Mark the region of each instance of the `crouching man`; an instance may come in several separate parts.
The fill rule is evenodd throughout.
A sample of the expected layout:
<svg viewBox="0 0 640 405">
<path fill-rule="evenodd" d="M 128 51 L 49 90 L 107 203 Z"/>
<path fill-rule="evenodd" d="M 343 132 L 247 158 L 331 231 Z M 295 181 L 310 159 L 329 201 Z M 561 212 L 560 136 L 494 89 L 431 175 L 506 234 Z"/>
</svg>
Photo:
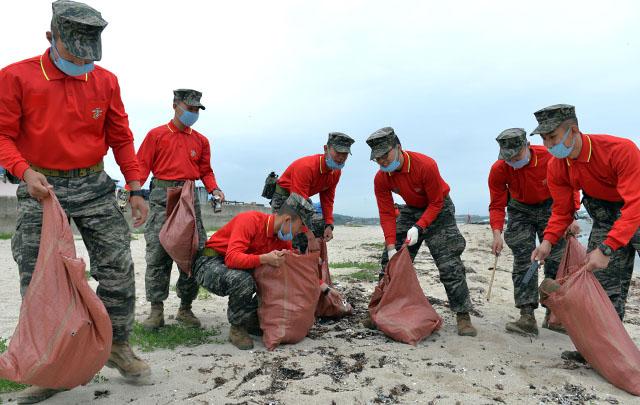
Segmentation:
<svg viewBox="0 0 640 405">
<path fill-rule="evenodd" d="M 230 324 L 229 341 L 240 350 L 253 349 L 253 341 L 249 334 L 257 335 L 261 334 L 257 313 L 258 301 L 255 282 L 252 276 L 252 270 L 263 264 L 278 267 L 283 264 L 285 251 L 292 250 L 292 240 L 294 236 L 304 231 L 306 226 L 310 226 L 314 209 L 310 200 L 296 193 L 292 193 L 274 215 L 255 211 L 240 213 L 208 239 L 204 249 L 199 255 L 194 264 L 193 273 L 198 284 L 218 296 L 229 296 L 227 315 Z"/>
</svg>

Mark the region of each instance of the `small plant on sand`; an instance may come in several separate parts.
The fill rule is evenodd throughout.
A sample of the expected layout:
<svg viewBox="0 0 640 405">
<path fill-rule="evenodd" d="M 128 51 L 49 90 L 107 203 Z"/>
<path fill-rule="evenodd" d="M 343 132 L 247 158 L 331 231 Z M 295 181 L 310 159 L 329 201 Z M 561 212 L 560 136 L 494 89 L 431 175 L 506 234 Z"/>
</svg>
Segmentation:
<svg viewBox="0 0 640 405">
<path fill-rule="evenodd" d="M 197 299 L 202 300 L 207 300 L 212 298 L 212 296 L 210 292 L 204 288 L 200 287 L 197 295 Z"/>
<path fill-rule="evenodd" d="M 210 338 L 220 334 L 219 330 L 211 328 L 207 329 L 185 327 L 181 325 L 177 324 L 168 325 L 156 330 L 147 330 L 140 324 L 136 322 L 134 325 L 131 337 L 131 344 L 139 346 L 142 351 L 147 352 L 153 351 L 157 349 L 174 349 L 178 346 L 194 346 L 202 344 L 210 343 Z"/>
<path fill-rule="evenodd" d="M 11 233 L 0 233 L 0 240 L 10 240 L 12 238 L 13 234 Z"/>
<path fill-rule="evenodd" d="M 0 379 L 0 394 L 15 391 L 19 391 L 27 387 L 27 385 L 19 384 L 8 380 Z M 0 353 L 6 352 L 7 348 L 7 340 L 4 338 L 0 338 Z"/>
<path fill-rule="evenodd" d="M 385 246 L 385 244 L 381 242 L 377 242 L 379 243 L 363 243 L 361 246 L 362 248 L 372 250 L 382 250 Z"/>
<path fill-rule="evenodd" d="M 379 263 L 373 262 L 362 262 L 347 261 L 343 262 L 338 262 L 330 263 L 329 268 L 354 268 L 366 270 L 376 270 L 380 267 Z"/>
</svg>

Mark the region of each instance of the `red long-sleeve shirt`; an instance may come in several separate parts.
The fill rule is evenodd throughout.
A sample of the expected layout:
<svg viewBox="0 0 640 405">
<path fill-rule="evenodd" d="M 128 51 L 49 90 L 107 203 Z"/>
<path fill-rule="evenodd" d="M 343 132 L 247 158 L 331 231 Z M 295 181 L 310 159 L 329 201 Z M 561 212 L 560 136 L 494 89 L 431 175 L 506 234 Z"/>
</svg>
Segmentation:
<svg viewBox="0 0 640 405">
<path fill-rule="evenodd" d="M 127 115 L 121 99 L 119 85 L 115 75 L 97 65 L 91 73 L 75 77 L 68 76 L 55 67 L 49 56 L 49 48 L 44 54 L 7 66 L 0 71 L 0 164 L 20 179 L 31 164 L 50 169 L 67 170 L 93 166 L 101 161 L 111 146 L 115 158 L 127 182 L 140 179 L 140 175 Z"/>
<path fill-rule="evenodd" d="M 341 170 L 330 170 L 326 164 L 324 154 L 317 154 L 298 159 L 291 164 L 280 177 L 278 181 L 279 185 L 293 193 L 299 194 L 306 198 L 319 194 L 322 210 L 324 220 L 326 224 L 334 224 L 333 211 L 333 207 L 336 187 L 339 181 L 341 174 Z"/>
<path fill-rule="evenodd" d="M 531 159 L 527 165 L 519 169 L 512 168 L 503 160 L 498 160 L 492 165 L 489 175 L 488 182 L 490 193 L 490 203 L 489 208 L 491 229 L 503 231 L 505 219 L 505 209 L 508 202 L 509 195 L 517 201 L 526 204 L 538 204 L 551 198 L 547 183 L 547 165 L 552 156 L 544 146 L 530 146 Z"/>
<path fill-rule="evenodd" d="M 260 265 L 259 256 L 275 250 L 292 250 L 292 241 L 281 241 L 274 233 L 274 223 L 275 215 L 252 211 L 248 211 L 237 215 L 230 221 L 211 236 L 207 242 L 206 246 L 225 256 L 225 263 L 227 267 L 235 269 L 253 269 Z"/>
<path fill-rule="evenodd" d="M 156 178 L 164 180 L 202 180 L 206 189 L 210 193 L 218 187 L 210 162 L 210 146 L 206 137 L 189 127 L 181 132 L 171 120 L 168 124 L 164 124 L 149 131 L 138 151 L 137 156 L 139 162 L 141 175 L 140 179 L 141 185 L 146 181 L 150 170 Z"/>
<path fill-rule="evenodd" d="M 428 156 L 415 152 L 403 151 L 404 161 L 400 171 L 388 173 L 380 171 L 376 174 L 374 181 L 374 189 L 379 211 L 381 225 L 387 246 L 396 243 L 396 221 L 395 210 L 392 192 L 400 195 L 407 205 L 420 208 L 424 207 L 425 211 L 417 223 L 422 229 L 427 228 L 436 218 L 444 205 L 444 198 L 448 195 L 450 188 L 440 175 L 436 162 Z"/>
<path fill-rule="evenodd" d="M 631 238 L 640 226 L 640 159 L 640 151 L 632 140 L 606 135 L 581 134 L 582 148 L 577 159 L 551 159 L 548 168 L 548 178 L 549 188 L 554 202 L 550 219 L 544 233 L 544 238 L 553 244 L 557 242 L 572 221 L 575 210 L 572 200 L 573 190 L 582 190 L 584 194 L 597 199 L 614 202 L 624 202 L 620 216 L 615 222 L 604 242 L 614 250 L 628 244 Z"/>
</svg>

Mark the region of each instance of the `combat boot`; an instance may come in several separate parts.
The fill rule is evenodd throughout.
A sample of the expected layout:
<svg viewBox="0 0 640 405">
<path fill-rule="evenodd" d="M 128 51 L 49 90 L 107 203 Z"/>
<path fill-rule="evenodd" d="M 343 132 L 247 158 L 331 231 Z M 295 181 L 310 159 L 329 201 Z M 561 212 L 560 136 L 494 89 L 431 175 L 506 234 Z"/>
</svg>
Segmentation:
<svg viewBox="0 0 640 405">
<path fill-rule="evenodd" d="M 44 401 L 49 398 L 58 393 L 67 390 L 63 389 L 57 389 L 40 387 L 35 385 L 22 390 L 17 396 L 17 404 L 33 404 L 38 403 Z"/>
<path fill-rule="evenodd" d="M 249 335 L 247 329 L 243 326 L 231 325 L 229 333 L 229 341 L 240 350 L 248 350 L 254 347 L 253 339 Z"/>
<path fill-rule="evenodd" d="M 157 329 L 164 326 L 163 305 L 163 301 L 158 303 L 151 303 L 151 312 L 147 318 L 141 323 L 143 327 L 148 330 L 152 330 Z"/>
<path fill-rule="evenodd" d="M 477 335 L 477 331 L 471 322 L 470 315 L 467 313 L 456 313 L 457 323 L 457 331 L 458 335 L 463 336 L 469 336 L 474 337 Z"/>
<path fill-rule="evenodd" d="M 545 317 L 542 324 L 542 328 L 545 328 L 555 332 L 561 333 L 566 335 L 567 333 L 566 329 L 560 324 L 551 324 L 550 325 L 549 320 L 551 313 L 552 312 L 548 309 L 547 308 Z"/>
<path fill-rule="evenodd" d="M 505 327 L 507 331 L 512 332 L 518 333 L 524 335 L 538 335 L 538 329 L 537 324 L 534 313 L 534 307 L 530 305 L 524 305 L 520 310 L 521 315 L 520 319 L 514 322 L 507 322 Z"/>
<path fill-rule="evenodd" d="M 176 315 L 175 319 L 179 322 L 188 327 L 199 328 L 201 327 L 201 322 L 195 315 L 192 311 L 191 304 L 182 303 Z"/>
<path fill-rule="evenodd" d="M 149 365 L 135 354 L 131 348 L 128 342 L 113 342 L 110 356 L 106 364 L 107 367 L 116 368 L 125 379 L 135 380 L 149 376 L 151 373 Z"/>
</svg>

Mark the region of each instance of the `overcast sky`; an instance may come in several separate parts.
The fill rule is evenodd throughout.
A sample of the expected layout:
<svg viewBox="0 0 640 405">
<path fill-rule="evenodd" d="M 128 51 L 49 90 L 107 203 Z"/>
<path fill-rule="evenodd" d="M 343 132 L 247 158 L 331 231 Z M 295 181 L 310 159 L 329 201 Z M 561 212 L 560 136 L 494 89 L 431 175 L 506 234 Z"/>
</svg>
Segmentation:
<svg viewBox="0 0 640 405">
<path fill-rule="evenodd" d="M 370 160 L 365 138 L 379 127 L 393 126 L 406 149 L 424 153 L 436 159 L 459 213 L 486 214 L 489 200 L 486 179 L 499 150 L 494 139 L 503 128 L 524 127 L 529 133 L 536 125 L 532 112 L 549 104 L 574 103 L 584 133 L 608 133 L 633 139 L 638 145 L 640 114 L 640 3 L 632 1 L 317 1 L 146 1 L 94 0 L 88 3 L 99 10 L 109 23 L 103 34 L 103 59 L 99 64 L 118 75 L 137 148 L 151 128 L 168 122 L 172 115 L 172 89 L 194 88 L 204 92 L 202 102 L 207 107 L 194 127 L 210 139 L 212 147 L 212 167 L 229 200 L 266 202 L 260 195 L 265 175 L 273 169 L 281 173 L 292 160 L 321 151 L 329 131 L 343 131 L 357 140 L 343 173 L 335 199 L 335 212 L 361 216 L 378 215 L 372 185 L 377 166 Z M 49 46 L 45 36 L 51 17 L 50 0 L 21 0 L 2 3 L 0 66 L 40 54 Z M 106 160 L 109 175 L 123 179 L 111 155 Z M 541 144 L 540 136 L 530 138 L 533 144 Z"/>
</svg>

